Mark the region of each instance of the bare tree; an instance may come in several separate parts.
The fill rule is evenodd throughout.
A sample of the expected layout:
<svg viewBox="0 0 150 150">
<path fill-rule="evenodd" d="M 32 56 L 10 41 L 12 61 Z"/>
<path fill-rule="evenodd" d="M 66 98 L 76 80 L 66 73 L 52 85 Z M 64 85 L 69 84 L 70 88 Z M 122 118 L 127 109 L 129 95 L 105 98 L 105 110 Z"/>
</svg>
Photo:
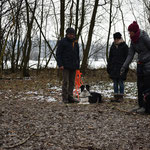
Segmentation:
<svg viewBox="0 0 150 150">
<path fill-rule="evenodd" d="M 0 1 L 0 74 L 2 74 L 3 65 L 2 61 L 3 63 L 3 56 L 4 52 L 2 51 L 6 50 L 4 48 L 4 38 L 6 37 L 4 37 L 7 30 L 6 28 L 9 27 L 5 25 L 4 27 L 3 24 L 3 20 L 5 13 L 6 15 L 8 11 L 9 11 L 11 10 L 7 7 L 9 9 L 4 9 L 6 8 L 7 0 L 3 0 L 5 1 Z"/>
<path fill-rule="evenodd" d="M 82 0 L 82 10 L 81 10 L 81 19 L 80 20 L 82 21 L 80 22 L 80 26 L 79 26 L 78 33 L 77 33 L 77 26 L 76 26 L 77 39 L 79 39 L 80 36 L 84 25 L 84 20 L 85 20 L 85 0 Z M 76 22 L 78 22 L 76 21 Z M 77 25 L 77 23 L 76 24 Z"/>
<path fill-rule="evenodd" d="M 40 65 L 41 51 L 41 46 L 42 42 L 41 37 L 42 37 L 41 32 L 40 30 L 39 44 L 39 53 L 38 58 L 37 71 L 40 69 Z M 41 21 L 40 26 L 42 29 L 43 23 L 43 14 L 44 4 L 44 0 L 42 0 L 42 3 L 41 8 L 42 6 L 41 11 Z"/>
<path fill-rule="evenodd" d="M 65 19 L 65 0 L 60 0 L 60 7 L 61 5 L 60 14 L 60 26 L 61 24 L 60 29 L 60 37 L 63 38 L 64 37 L 64 33 Z"/>
<path fill-rule="evenodd" d="M 32 41 L 31 36 L 34 19 L 34 16 L 37 4 L 37 1 L 35 0 L 34 2 L 33 13 L 31 13 L 31 19 L 30 16 L 29 6 L 28 8 L 29 4 L 28 0 L 25 0 L 26 4 L 26 8 L 27 22 L 27 30 L 25 43 L 23 49 L 23 58 L 21 66 L 23 69 L 23 77 L 29 76 L 29 72 L 28 65 L 31 51 Z"/>
<path fill-rule="evenodd" d="M 16 59 L 15 61 L 16 57 L 15 55 L 16 47 L 19 35 L 18 37 L 18 34 L 19 30 L 20 18 L 22 6 L 22 0 L 20 0 L 20 1 L 16 3 L 14 2 L 11 3 L 9 0 L 9 3 L 14 15 L 14 21 L 15 25 L 14 26 L 14 30 L 10 32 L 12 33 L 11 36 L 12 34 L 11 43 L 11 71 L 14 72 L 15 72 L 16 68 L 14 67 L 16 67 L 15 62 L 16 64 Z"/>
<path fill-rule="evenodd" d="M 110 7 L 109 12 L 110 10 L 109 17 L 109 27 L 107 39 L 106 52 L 106 60 L 108 60 L 108 56 L 109 42 L 110 36 L 112 23 L 112 0 L 110 0 Z"/>
<path fill-rule="evenodd" d="M 15 24 L 15 18 L 13 8 L 12 8 L 10 3 L 9 0 L 3 0 L 5 1 L 1 1 L 0 4 L 0 75 L 2 75 L 3 63 L 3 58 L 5 53 L 5 49 L 6 49 L 10 33 L 12 32 L 13 27 Z M 4 26 L 1 25 L 4 24 Z M 7 6 L 9 7 L 6 7 Z"/>
<path fill-rule="evenodd" d="M 118 0 L 118 6 L 119 10 L 121 13 L 121 17 L 123 25 L 123 31 L 124 39 L 126 42 L 126 38 L 125 29 L 126 31 L 125 25 L 124 14 L 121 8 L 123 0 L 122 1 L 121 3 L 120 0 Z"/>
<path fill-rule="evenodd" d="M 76 12 L 75 16 L 76 14 L 75 25 L 75 33 L 77 33 L 78 26 L 79 14 L 79 10 L 78 12 L 79 8 L 79 0 L 76 0 Z"/>
<path fill-rule="evenodd" d="M 69 25 L 68 25 L 70 28 L 73 23 L 73 12 L 74 0 L 72 0 L 70 8 L 70 16 Z"/>
<path fill-rule="evenodd" d="M 148 17 L 148 21 L 150 24 L 150 1 L 148 0 L 143 0 L 144 4 L 146 8 L 146 12 Z"/>
<path fill-rule="evenodd" d="M 89 30 L 87 43 L 84 51 L 83 52 L 83 60 L 81 65 L 81 69 L 84 74 L 87 67 L 89 65 L 87 64 L 88 56 L 89 53 L 92 40 L 93 30 L 94 28 L 96 15 L 98 6 L 99 0 L 95 0 L 95 2 L 92 15 L 90 26 Z"/>
</svg>

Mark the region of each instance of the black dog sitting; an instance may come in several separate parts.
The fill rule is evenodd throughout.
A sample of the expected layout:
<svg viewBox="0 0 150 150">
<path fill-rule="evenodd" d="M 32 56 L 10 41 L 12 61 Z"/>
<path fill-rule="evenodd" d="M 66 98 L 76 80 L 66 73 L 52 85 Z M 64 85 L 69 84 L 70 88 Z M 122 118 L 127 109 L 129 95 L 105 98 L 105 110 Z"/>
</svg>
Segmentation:
<svg viewBox="0 0 150 150">
<path fill-rule="evenodd" d="M 102 101 L 102 97 L 100 93 L 94 92 L 90 92 L 90 86 L 88 85 L 83 85 L 79 88 L 81 88 L 80 99 L 81 99 L 80 103 L 101 103 Z"/>
<path fill-rule="evenodd" d="M 145 112 L 149 114 L 150 114 L 150 89 L 149 89 L 145 91 L 144 90 L 143 94 L 145 105 Z"/>
</svg>

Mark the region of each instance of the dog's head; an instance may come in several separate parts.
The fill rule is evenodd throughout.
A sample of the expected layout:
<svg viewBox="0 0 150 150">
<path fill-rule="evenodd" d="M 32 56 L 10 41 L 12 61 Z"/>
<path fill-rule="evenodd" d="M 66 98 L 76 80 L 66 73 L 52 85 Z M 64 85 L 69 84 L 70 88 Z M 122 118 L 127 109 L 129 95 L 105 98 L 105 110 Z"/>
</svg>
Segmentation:
<svg viewBox="0 0 150 150">
<path fill-rule="evenodd" d="M 82 98 L 89 97 L 91 95 L 90 92 L 90 86 L 88 85 L 83 85 L 79 88 L 81 89 L 80 97 Z"/>
</svg>

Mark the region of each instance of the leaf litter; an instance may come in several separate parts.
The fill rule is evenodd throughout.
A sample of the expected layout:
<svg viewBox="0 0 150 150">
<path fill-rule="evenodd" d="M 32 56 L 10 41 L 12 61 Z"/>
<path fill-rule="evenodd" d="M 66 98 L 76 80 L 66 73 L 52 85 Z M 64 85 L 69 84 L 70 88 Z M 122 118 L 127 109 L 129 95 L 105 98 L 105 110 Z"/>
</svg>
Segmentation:
<svg viewBox="0 0 150 150">
<path fill-rule="evenodd" d="M 98 83 L 92 83 L 91 90 L 102 93 L 103 99 L 103 103 L 99 104 L 86 105 L 72 104 L 63 104 L 61 101 L 61 84 L 53 84 L 47 79 L 41 81 L 35 78 L 30 80 L 13 80 L 9 81 L 1 80 L 0 91 L 0 149 L 3 150 L 7 149 L 16 150 L 117 150 L 137 150 L 141 149 L 146 150 L 150 149 L 149 137 L 150 137 L 150 115 L 143 115 L 128 113 L 132 108 L 137 105 L 137 97 L 136 82 L 125 82 L 125 88 L 126 94 L 123 102 L 119 103 L 110 102 L 111 98 L 113 97 L 112 82 L 102 81 Z"/>
</svg>

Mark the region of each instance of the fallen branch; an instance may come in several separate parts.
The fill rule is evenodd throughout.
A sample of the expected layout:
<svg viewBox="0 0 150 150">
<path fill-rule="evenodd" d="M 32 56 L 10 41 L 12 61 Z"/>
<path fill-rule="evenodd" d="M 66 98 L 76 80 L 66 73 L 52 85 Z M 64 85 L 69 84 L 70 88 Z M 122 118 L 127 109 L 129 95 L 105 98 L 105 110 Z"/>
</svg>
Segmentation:
<svg viewBox="0 0 150 150">
<path fill-rule="evenodd" d="M 25 143 L 36 133 L 37 129 L 25 139 L 18 143 L 10 146 L 6 146 L 3 148 L 7 149 L 14 148 L 18 146 L 23 145 Z"/>
<path fill-rule="evenodd" d="M 129 111 L 124 110 L 117 107 L 114 107 L 115 109 L 120 111 L 121 112 L 128 113 L 126 114 L 138 115 L 137 113 Z"/>
<path fill-rule="evenodd" d="M 122 109 L 117 106 L 108 105 L 110 109 L 115 110 L 117 110 L 124 113 L 132 115 L 139 115 L 137 113 L 129 111 Z"/>
</svg>

